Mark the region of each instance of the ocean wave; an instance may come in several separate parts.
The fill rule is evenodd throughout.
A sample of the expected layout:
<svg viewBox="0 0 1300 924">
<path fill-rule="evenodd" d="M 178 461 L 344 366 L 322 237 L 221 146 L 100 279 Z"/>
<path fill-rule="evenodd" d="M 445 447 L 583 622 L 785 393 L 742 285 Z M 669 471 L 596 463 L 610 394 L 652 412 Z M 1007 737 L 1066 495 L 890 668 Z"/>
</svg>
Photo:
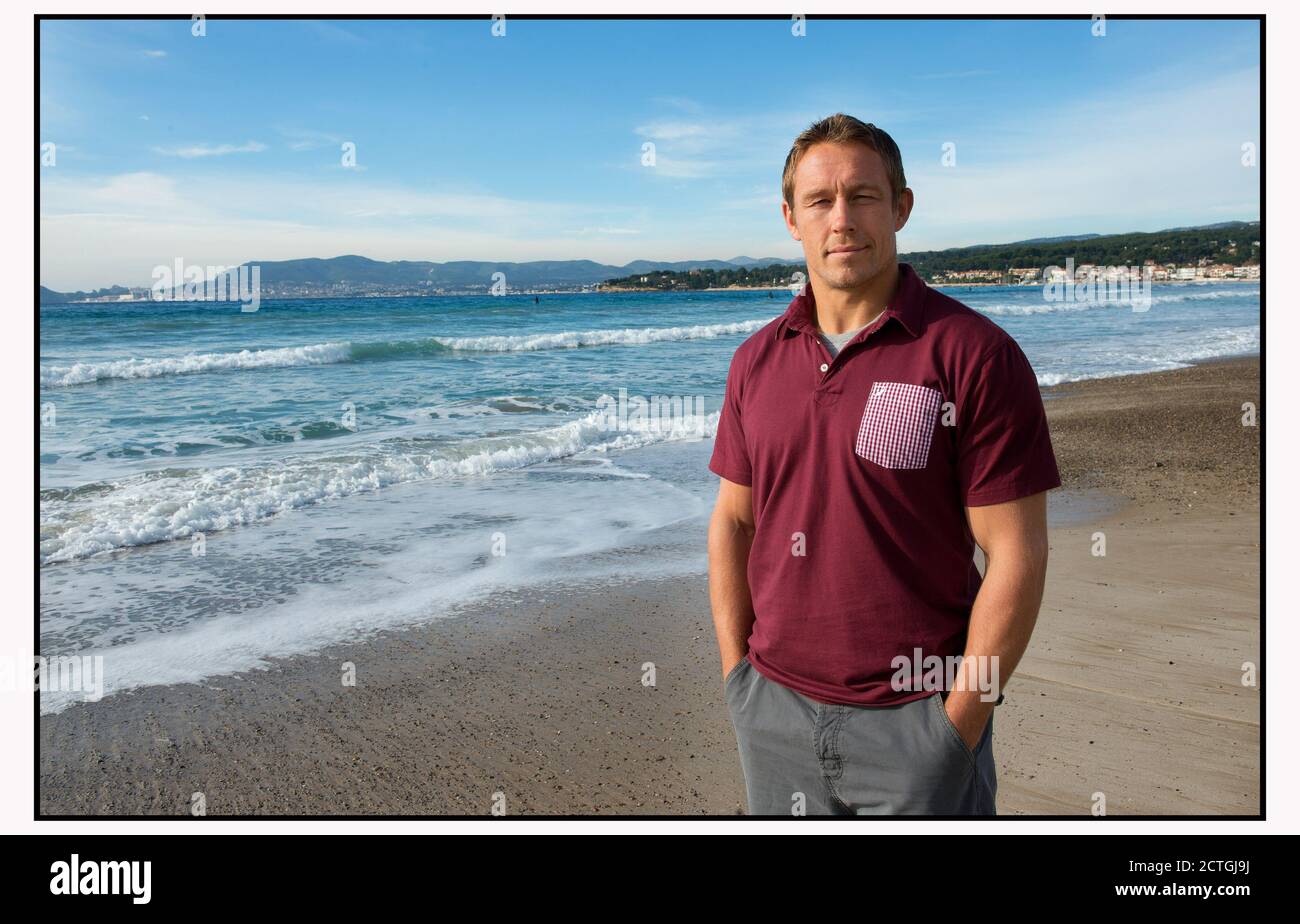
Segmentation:
<svg viewBox="0 0 1300 924">
<path fill-rule="evenodd" d="M 412 419 L 424 421 L 464 419 L 505 414 L 527 414 L 564 413 L 588 409 L 592 405 L 591 401 L 574 396 L 558 397 L 550 400 L 532 396 L 500 395 L 420 408 L 411 415 Z"/>
<path fill-rule="evenodd" d="M 350 361 L 351 345 L 347 343 L 325 343 L 306 346 L 258 350 L 245 350 L 229 353 L 190 354 L 176 357 L 140 358 L 94 363 L 77 363 L 70 366 L 47 366 L 40 369 L 41 386 L 46 388 L 74 386 L 108 380 L 127 380 L 232 370 L 329 364 Z"/>
<path fill-rule="evenodd" d="M 1205 338 L 1194 343 L 1174 345 L 1147 353 L 1127 353 L 1114 359 L 1114 364 L 1088 372 L 1050 372 L 1037 374 L 1038 384 L 1043 387 L 1071 382 L 1185 368 L 1194 362 L 1224 357 L 1257 353 L 1259 349 L 1259 327 L 1238 329 L 1220 328 L 1196 332 L 1199 338 Z"/>
<path fill-rule="evenodd" d="M 1021 316 L 1101 309 L 1113 309 L 1132 310 L 1133 304 L 1131 300 L 1098 300 L 1089 301 L 1049 301 L 1043 300 L 1021 303 L 1004 303 L 985 305 L 973 303 L 969 306 L 979 312 L 993 316 Z M 1259 290 L 1255 288 L 1235 291 L 1221 291 L 1152 295 L 1150 304 L 1165 304 L 1228 298 L 1241 298 L 1259 295 Z"/>
<path fill-rule="evenodd" d="M 353 453 L 294 458 L 284 462 L 204 469 L 170 469 L 137 475 L 113 484 L 41 491 L 41 564 L 72 560 L 118 549 L 192 537 L 257 522 L 281 513 L 399 484 L 489 474 L 589 452 L 600 453 L 671 441 L 711 438 L 716 432 L 718 413 L 668 415 L 659 419 L 629 420 L 618 430 L 603 409 L 555 426 L 504 436 L 476 438 L 431 444 L 426 440 L 386 440 Z"/>
<path fill-rule="evenodd" d="M 638 345 L 658 342 L 713 338 L 723 336 L 753 332 L 770 322 L 772 318 L 766 318 L 737 322 L 681 326 L 666 328 L 629 328 L 612 330 L 570 331 L 545 334 L 473 337 L 465 338 L 437 338 L 439 342 L 455 350 L 470 351 L 503 352 L 577 348 L 581 347 L 615 345 Z"/>
<path fill-rule="evenodd" d="M 221 353 L 190 354 L 176 357 L 141 358 L 40 367 L 40 379 L 42 388 L 68 387 L 108 380 L 126 380 L 249 369 L 306 366 L 369 361 L 453 351 L 488 352 L 513 352 L 618 345 L 637 345 L 661 342 L 711 338 L 754 332 L 771 321 L 770 317 L 745 321 L 660 328 L 633 328 L 457 338 L 443 337 L 363 343 L 337 342 L 291 347 Z"/>
<path fill-rule="evenodd" d="M 130 438 L 117 445 L 85 451 L 77 455 L 78 461 L 156 459 L 171 457 L 189 457 L 235 450 L 254 450 L 358 436 L 358 430 L 333 419 L 326 418 L 297 423 L 286 422 L 206 434 L 191 432 L 182 437 L 163 439 Z M 404 429 L 414 426 L 425 427 L 445 421 L 473 425 L 473 421 L 515 415 L 550 415 L 552 419 L 590 410 L 595 402 L 575 395 L 565 395 L 547 399 L 530 395 L 503 394 L 410 408 L 386 406 L 367 408 L 367 434 L 374 435 L 378 426 L 383 433 L 402 438 Z M 58 459 L 51 458 L 41 464 L 51 464 Z"/>
</svg>

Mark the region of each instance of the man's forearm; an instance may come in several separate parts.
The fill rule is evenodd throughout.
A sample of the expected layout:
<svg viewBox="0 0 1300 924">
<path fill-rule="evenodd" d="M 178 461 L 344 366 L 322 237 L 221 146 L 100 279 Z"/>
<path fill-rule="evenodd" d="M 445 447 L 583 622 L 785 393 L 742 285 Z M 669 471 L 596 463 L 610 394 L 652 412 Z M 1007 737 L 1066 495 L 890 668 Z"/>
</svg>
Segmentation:
<svg viewBox="0 0 1300 924">
<path fill-rule="evenodd" d="M 752 533 L 730 518 L 715 515 L 710 524 L 708 547 L 709 561 L 709 582 L 712 613 L 724 675 L 745 655 L 754 616 L 747 574 L 748 559 L 752 542 Z"/>
<path fill-rule="evenodd" d="M 963 670 L 959 670 L 946 705 L 950 718 L 969 744 L 977 743 L 1000 694 L 1027 648 L 1040 608 L 1046 572 L 1046 550 L 1017 549 L 989 557 L 984 579 L 973 605 L 964 654 Z M 982 687 L 994 682 L 997 686 L 989 695 Z"/>
</svg>

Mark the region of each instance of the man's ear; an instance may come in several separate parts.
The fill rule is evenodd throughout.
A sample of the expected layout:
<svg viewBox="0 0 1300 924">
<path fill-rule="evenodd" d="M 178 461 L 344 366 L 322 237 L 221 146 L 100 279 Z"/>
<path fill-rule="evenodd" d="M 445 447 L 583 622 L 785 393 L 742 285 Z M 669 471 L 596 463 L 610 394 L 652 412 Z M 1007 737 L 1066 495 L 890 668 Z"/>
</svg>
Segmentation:
<svg viewBox="0 0 1300 924">
<path fill-rule="evenodd" d="M 788 230 L 794 240 L 801 240 L 797 227 L 793 219 L 793 212 L 788 203 L 783 198 L 782 203 L 782 217 L 786 224 Z"/>
<path fill-rule="evenodd" d="M 905 188 L 899 196 L 899 200 L 895 208 L 895 232 L 902 230 L 909 218 L 914 205 L 914 198 L 913 191 L 909 188 Z"/>
</svg>

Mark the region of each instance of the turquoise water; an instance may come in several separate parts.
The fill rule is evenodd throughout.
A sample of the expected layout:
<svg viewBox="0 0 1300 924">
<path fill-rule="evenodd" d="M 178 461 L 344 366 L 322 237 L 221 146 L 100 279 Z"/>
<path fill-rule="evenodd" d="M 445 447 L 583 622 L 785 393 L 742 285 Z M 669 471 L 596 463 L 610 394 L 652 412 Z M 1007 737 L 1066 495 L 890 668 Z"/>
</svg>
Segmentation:
<svg viewBox="0 0 1300 924">
<path fill-rule="evenodd" d="M 630 570 L 643 575 L 701 572 L 706 562 L 699 537 L 717 480 L 705 469 L 729 359 L 740 341 L 786 309 L 790 292 L 741 292 L 530 296 L 262 301 L 259 312 L 243 313 L 237 304 L 149 303 L 40 309 L 40 536 L 42 646 L 45 653 L 103 653 L 112 689 L 196 679 L 249 667 L 367 631 L 427 619 L 486 592 L 552 580 L 612 582 Z M 1040 288 L 956 287 L 945 291 L 990 316 L 1018 340 L 1044 383 L 1177 367 L 1197 359 L 1258 352 L 1260 312 L 1258 283 L 1157 285 L 1151 307 L 1046 303 Z M 611 426 L 601 396 L 619 397 L 670 396 L 683 400 L 672 420 Z"/>
</svg>

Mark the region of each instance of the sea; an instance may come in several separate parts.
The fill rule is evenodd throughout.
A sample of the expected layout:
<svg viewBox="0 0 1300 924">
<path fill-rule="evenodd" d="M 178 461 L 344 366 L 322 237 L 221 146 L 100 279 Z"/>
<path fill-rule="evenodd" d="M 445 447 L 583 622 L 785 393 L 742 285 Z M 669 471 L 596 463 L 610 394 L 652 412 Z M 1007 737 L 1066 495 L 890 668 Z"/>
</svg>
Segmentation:
<svg viewBox="0 0 1300 924">
<path fill-rule="evenodd" d="M 718 482 L 707 469 L 729 360 L 740 342 L 786 310 L 792 292 L 740 291 L 270 300 L 251 312 L 232 302 L 142 302 L 41 307 L 39 315 L 39 625 L 42 656 L 104 656 L 103 695 L 159 684 L 207 681 L 383 631 L 445 617 L 480 599 L 519 600 L 540 585 L 607 588 L 629 578 L 696 576 L 708 569 L 703 534 Z M 1043 385 L 1177 368 L 1201 359 L 1259 353 L 1261 306 L 1257 281 L 1154 285 L 1150 304 L 1046 301 L 1042 287 L 944 287 L 944 291 L 995 321 L 1019 341 Z M 86 696 L 74 690 L 42 691 L 40 711 L 57 712 Z"/>
</svg>

